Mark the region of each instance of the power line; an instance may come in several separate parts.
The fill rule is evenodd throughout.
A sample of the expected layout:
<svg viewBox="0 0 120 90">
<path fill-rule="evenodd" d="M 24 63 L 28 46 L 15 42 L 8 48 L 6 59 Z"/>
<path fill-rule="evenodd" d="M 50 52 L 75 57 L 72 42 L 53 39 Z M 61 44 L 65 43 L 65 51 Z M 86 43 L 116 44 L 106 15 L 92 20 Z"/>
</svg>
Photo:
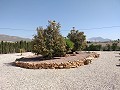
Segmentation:
<svg viewBox="0 0 120 90">
<path fill-rule="evenodd" d="M 94 28 L 82 29 L 78 29 L 81 30 L 90 30 L 99 29 L 110 28 L 116 28 L 120 27 L 120 26 L 112 26 L 108 27 L 102 27 Z"/>
<path fill-rule="evenodd" d="M 120 26 L 111 26 L 109 27 L 103 27 L 91 28 L 79 29 L 77 30 L 92 30 L 99 29 L 112 28 L 116 28 L 120 27 Z M 21 30 L 26 31 L 24 30 L 30 31 L 34 31 L 36 30 L 28 29 L 23 29 L 11 28 L 0 28 L 0 29 L 9 30 Z M 69 30 L 61 30 L 64 31 L 71 31 Z"/>
<path fill-rule="evenodd" d="M 25 30 L 29 31 L 33 31 L 35 30 L 27 29 L 22 29 L 10 28 L 0 28 L 1 29 L 2 29 L 6 30 L 4 29 L 9 30 Z"/>
</svg>

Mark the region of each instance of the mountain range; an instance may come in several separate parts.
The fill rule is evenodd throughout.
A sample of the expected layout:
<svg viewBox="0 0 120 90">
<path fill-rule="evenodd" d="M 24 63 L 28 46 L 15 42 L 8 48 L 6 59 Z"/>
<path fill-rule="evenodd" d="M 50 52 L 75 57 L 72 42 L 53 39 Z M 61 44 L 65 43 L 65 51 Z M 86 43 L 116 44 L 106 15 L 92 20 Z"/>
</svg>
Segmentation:
<svg viewBox="0 0 120 90">
<path fill-rule="evenodd" d="M 102 42 L 111 41 L 111 39 L 99 37 L 93 37 L 91 38 L 90 38 L 86 41 L 97 42 Z"/>
<path fill-rule="evenodd" d="M 3 34 L 0 34 L 0 41 L 7 41 L 14 42 L 23 40 L 24 41 L 30 41 L 32 40 L 28 38 L 24 38 L 16 36 L 12 36 Z M 86 41 L 97 42 L 102 42 L 111 41 L 111 39 L 107 39 L 100 37 L 93 37 L 91 38 L 90 38 Z"/>
<path fill-rule="evenodd" d="M 28 38 L 24 38 L 16 36 L 12 36 L 1 34 L 0 35 L 0 41 L 5 41 L 14 42 L 23 40 L 24 41 L 30 41 L 32 40 Z"/>
</svg>

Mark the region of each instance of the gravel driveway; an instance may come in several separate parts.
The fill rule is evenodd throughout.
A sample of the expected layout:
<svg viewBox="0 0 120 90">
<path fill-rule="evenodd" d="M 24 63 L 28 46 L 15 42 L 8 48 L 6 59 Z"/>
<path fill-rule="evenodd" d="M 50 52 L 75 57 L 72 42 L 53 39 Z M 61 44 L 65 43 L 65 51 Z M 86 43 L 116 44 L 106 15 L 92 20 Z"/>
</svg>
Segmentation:
<svg viewBox="0 0 120 90">
<path fill-rule="evenodd" d="M 22 56 L 18 56 L 21 54 L 6 54 L 0 55 L 0 90 L 120 90 L 120 66 L 115 66 L 120 63 L 120 61 L 118 60 L 120 57 L 120 55 L 118 55 L 118 52 L 97 52 L 101 54 L 99 58 L 98 59 L 93 61 L 92 64 L 86 65 L 87 66 L 82 66 L 78 68 L 66 69 L 26 69 L 18 67 L 11 65 L 11 62 L 15 61 L 16 58 L 20 58 Z M 29 55 L 32 53 L 27 53 L 23 55 L 25 56 Z"/>
</svg>

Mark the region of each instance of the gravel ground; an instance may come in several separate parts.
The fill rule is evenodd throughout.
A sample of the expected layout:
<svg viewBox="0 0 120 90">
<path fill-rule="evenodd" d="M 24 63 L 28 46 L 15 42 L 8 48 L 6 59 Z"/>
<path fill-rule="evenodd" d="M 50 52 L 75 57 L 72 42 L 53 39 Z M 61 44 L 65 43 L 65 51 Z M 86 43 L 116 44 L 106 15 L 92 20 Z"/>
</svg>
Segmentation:
<svg viewBox="0 0 120 90">
<path fill-rule="evenodd" d="M 26 69 L 18 67 L 13 66 L 12 67 L 11 62 L 15 61 L 16 58 L 20 58 L 22 56 L 18 56 L 21 54 L 6 54 L 0 55 L 0 90 L 120 90 L 120 66 L 117 66 L 120 62 L 118 59 L 120 58 L 120 55 L 118 55 L 118 52 L 97 52 L 101 54 L 99 59 L 93 61 L 92 64 L 86 65 L 87 66 L 82 66 L 78 68 L 66 69 Z M 32 53 L 27 53 L 23 55 L 25 56 L 29 55 Z"/>
</svg>

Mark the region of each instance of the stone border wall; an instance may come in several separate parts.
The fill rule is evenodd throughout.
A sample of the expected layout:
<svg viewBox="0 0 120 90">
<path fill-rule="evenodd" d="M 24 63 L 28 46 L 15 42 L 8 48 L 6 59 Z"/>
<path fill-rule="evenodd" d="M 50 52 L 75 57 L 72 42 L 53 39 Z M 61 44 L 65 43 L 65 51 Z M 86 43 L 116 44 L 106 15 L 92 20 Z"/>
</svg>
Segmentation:
<svg viewBox="0 0 120 90">
<path fill-rule="evenodd" d="M 60 64 L 56 63 L 46 63 L 48 62 L 44 63 L 39 63 L 27 62 L 19 61 L 15 61 L 15 65 L 23 68 L 32 69 L 64 69 L 75 68 L 83 65 L 87 65 L 92 62 L 90 61 L 95 58 L 98 58 L 99 56 L 99 54 L 94 53 L 93 52 L 90 56 L 85 58 L 86 59 L 81 60 L 71 61 L 73 62 L 69 61 L 65 63 L 63 63 L 61 62 Z"/>
</svg>

